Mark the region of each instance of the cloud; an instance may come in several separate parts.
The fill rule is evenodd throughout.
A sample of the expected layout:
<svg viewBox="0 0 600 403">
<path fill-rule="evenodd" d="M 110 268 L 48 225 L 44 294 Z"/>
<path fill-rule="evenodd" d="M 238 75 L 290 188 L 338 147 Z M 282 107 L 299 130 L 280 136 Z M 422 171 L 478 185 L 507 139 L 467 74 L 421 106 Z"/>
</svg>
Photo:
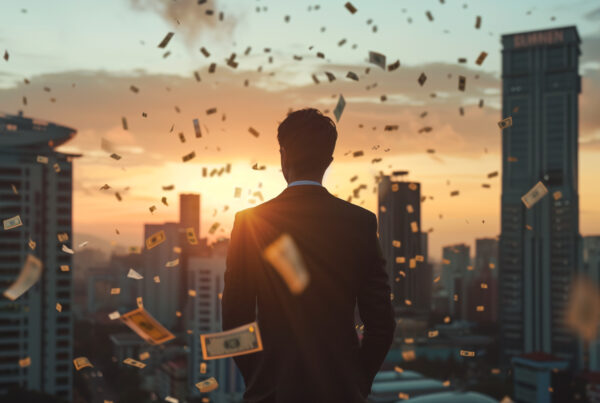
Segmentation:
<svg viewBox="0 0 600 403">
<path fill-rule="evenodd" d="M 237 22 L 237 16 L 227 13 L 220 5 L 218 1 L 214 0 L 200 5 L 196 0 L 128 0 L 134 10 L 143 11 L 151 11 L 156 13 L 162 17 L 166 22 L 179 32 L 183 34 L 190 46 L 204 33 L 210 33 L 220 38 L 225 38 L 230 36 Z M 221 15 L 224 15 L 221 21 Z"/>
</svg>

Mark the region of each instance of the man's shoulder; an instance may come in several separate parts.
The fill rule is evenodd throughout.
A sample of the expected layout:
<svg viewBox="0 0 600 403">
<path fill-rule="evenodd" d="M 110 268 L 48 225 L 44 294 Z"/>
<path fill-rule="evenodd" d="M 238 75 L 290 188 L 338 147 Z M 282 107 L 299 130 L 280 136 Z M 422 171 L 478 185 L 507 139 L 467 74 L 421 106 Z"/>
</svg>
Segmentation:
<svg viewBox="0 0 600 403">
<path fill-rule="evenodd" d="M 367 221 L 377 219 L 374 213 L 367 209 L 349 202 L 345 200 L 341 199 L 334 195 L 331 195 L 331 199 L 333 199 L 337 209 L 341 209 L 346 214 L 363 219 Z"/>
</svg>

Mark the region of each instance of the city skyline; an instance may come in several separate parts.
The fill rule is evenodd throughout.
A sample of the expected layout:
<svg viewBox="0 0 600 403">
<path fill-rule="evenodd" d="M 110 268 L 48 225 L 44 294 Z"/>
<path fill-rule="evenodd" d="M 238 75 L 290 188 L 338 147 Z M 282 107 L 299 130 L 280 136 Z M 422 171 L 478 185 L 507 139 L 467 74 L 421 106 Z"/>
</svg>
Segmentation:
<svg viewBox="0 0 600 403">
<path fill-rule="evenodd" d="M 260 190 L 265 200 L 274 197 L 286 186 L 279 171 L 275 128 L 290 107 L 315 106 L 332 111 L 340 93 L 346 98 L 347 106 L 338 125 L 340 136 L 333 163 L 324 181 L 330 192 L 346 199 L 355 185 L 349 179 L 359 174 L 358 182 L 371 186 L 379 171 L 410 170 L 409 180 L 421 183 L 423 195 L 435 196 L 422 205 L 423 228 L 435 230 L 428 235 L 432 259 L 440 260 L 442 246 L 453 244 L 458 232 L 463 242 L 500 235 L 500 177 L 488 179 L 487 174 L 500 170 L 500 133 L 495 123 L 500 119 L 500 34 L 576 24 L 583 39 L 580 153 L 581 234 L 595 234 L 600 223 L 600 193 L 593 180 L 600 172 L 597 164 L 600 123 L 593 111 L 600 88 L 600 32 L 596 29 L 598 14 L 592 2 L 582 0 L 576 8 L 555 0 L 543 10 L 524 4 L 498 8 L 491 2 L 464 5 L 452 2 L 414 5 L 356 3 L 360 11 L 352 16 L 340 5 L 324 4 L 317 10 L 301 4 L 286 10 L 274 2 L 261 4 L 267 11 L 255 12 L 254 7 L 237 7 L 231 2 L 217 2 L 215 8 L 225 10 L 224 25 L 210 24 L 207 30 L 193 31 L 193 17 L 178 24 L 144 2 L 108 2 L 88 31 L 74 37 L 40 35 L 46 15 L 63 22 L 66 31 L 86 20 L 84 10 L 70 2 L 48 11 L 40 1 L 6 10 L 12 17 L 0 33 L 0 45 L 10 53 L 0 80 L 0 111 L 15 114 L 21 108 L 25 114 L 78 128 L 80 134 L 62 149 L 84 155 L 75 162 L 74 234 L 90 235 L 125 245 L 141 245 L 144 230 L 138 223 L 177 221 L 177 203 L 161 186 L 175 185 L 175 192 L 203 192 L 203 214 L 209 225 L 218 220 L 227 235 L 235 211 L 252 206 L 246 199 L 233 199 L 234 188 L 242 185 L 244 192 Z M 391 73 L 365 61 L 370 50 L 386 53 L 389 65 L 399 58 L 401 67 Z M 247 35 L 247 25 L 269 25 L 289 33 L 293 46 L 258 29 Z M 202 167 L 217 168 L 230 161 L 232 174 L 211 178 L 201 178 Z M 125 15 L 140 29 L 133 34 L 129 27 L 115 28 L 110 12 Z M 101 137 L 114 142 L 122 160 L 114 161 L 100 146 Z M 31 28 L 40 41 L 35 48 L 21 39 L 20 26 Z M 413 42 L 395 48 L 393 38 L 409 36 L 422 38 L 419 47 Z M 176 33 L 166 50 L 155 48 L 169 30 Z M 364 191 L 364 207 L 376 211 L 376 197 Z M 234 70 L 222 61 L 235 51 L 240 65 Z M 106 183 L 124 195 L 120 203 L 111 192 L 97 190 Z M 467 76 L 467 88 L 464 94 L 457 90 L 457 75 Z M 193 119 L 199 119 L 204 138 L 194 139 Z M 90 54 L 85 44 L 92 42 L 108 52 Z M 109 50 L 117 35 L 126 39 L 114 54 Z M 366 30 L 360 37 L 347 32 L 347 24 Z M 473 61 L 482 50 L 489 55 L 480 67 Z M 358 73 L 359 83 L 343 78 L 348 70 Z M 181 157 L 193 150 L 197 153 L 194 159 L 184 164 Z M 422 88 L 416 81 L 422 71 L 429 77 Z M 338 79 L 329 84 L 323 71 L 332 71 Z M 253 163 L 265 164 L 266 171 L 252 171 Z M 474 29 L 475 16 L 482 15 L 482 28 Z M 348 151 L 364 150 L 364 157 L 354 158 Z M 202 45 L 212 53 L 208 59 L 198 51 Z M 210 62 L 218 63 L 214 75 L 207 72 Z M 399 130 L 386 132 L 383 126 L 397 124 Z M 247 131 L 251 126 L 261 134 L 257 139 Z M 205 110 L 215 106 L 218 113 L 206 116 Z M 128 131 L 122 128 L 121 117 L 127 117 Z M 310 76 L 316 73 L 321 83 L 316 86 Z M 425 14 L 430 9 L 435 20 L 429 22 Z M 183 132 L 187 141 L 181 144 L 177 133 Z M 195 81 L 193 71 L 199 72 L 202 82 Z M 128 90 L 132 84 L 139 88 L 139 94 Z M 318 50 L 325 54 L 324 60 L 314 56 Z M 247 46 L 253 47 L 249 56 L 243 56 Z M 424 127 L 433 127 L 431 132 L 418 133 Z M 330 15 L 340 16 L 339 21 L 324 18 Z M 459 57 L 467 57 L 467 63 L 456 63 Z M 148 209 L 154 204 L 158 208 L 152 215 Z M 165 50 L 173 52 L 166 59 L 162 57 Z M 160 203 L 166 195 L 169 207 Z M 124 100 L 117 108 L 114 99 Z M 459 197 L 449 194 L 459 189 Z M 372 158 L 383 158 L 372 165 Z"/>
</svg>

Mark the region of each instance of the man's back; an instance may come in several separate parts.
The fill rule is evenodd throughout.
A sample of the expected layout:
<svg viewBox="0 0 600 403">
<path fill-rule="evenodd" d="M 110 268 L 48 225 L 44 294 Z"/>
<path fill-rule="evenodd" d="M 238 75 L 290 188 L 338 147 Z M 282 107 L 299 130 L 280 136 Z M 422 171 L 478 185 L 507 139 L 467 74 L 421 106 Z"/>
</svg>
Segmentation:
<svg viewBox="0 0 600 403">
<path fill-rule="evenodd" d="M 257 317 L 263 340 L 264 351 L 235 359 L 245 379 L 247 389 L 245 397 L 248 401 L 306 402 L 363 401 L 392 341 L 394 325 L 388 280 L 376 235 L 376 219 L 373 213 L 334 197 L 321 186 L 301 185 L 289 187 L 276 198 L 252 209 L 245 210 L 236 216 L 228 257 L 225 290 L 223 296 L 223 328 L 227 329 L 251 322 Z M 310 277 L 308 287 L 299 295 L 292 294 L 278 273 L 261 256 L 262 250 L 284 233 L 289 234 L 297 245 Z M 365 328 L 365 336 L 361 347 L 356 334 L 354 313 L 357 302 Z M 258 307 L 256 316 L 254 300 Z"/>
</svg>

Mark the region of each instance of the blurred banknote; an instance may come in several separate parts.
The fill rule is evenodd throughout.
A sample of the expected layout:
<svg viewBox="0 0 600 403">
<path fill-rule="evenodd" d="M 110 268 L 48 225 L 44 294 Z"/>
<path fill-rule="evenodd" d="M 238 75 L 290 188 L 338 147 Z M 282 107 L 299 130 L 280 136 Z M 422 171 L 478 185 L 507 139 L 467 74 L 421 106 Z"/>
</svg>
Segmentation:
<svg viewBox="0 0 600 403">
<path fill-rule="evenodd" d="M 7 298 L 13 301 L 17 299 L 37 282 L 40 278 L 43 266 L 41 261 L 33 255 L 28 254 L 25 262 L 17 279 L 8 289 L 4 291 L 3 295 Z"/>
<path fill-rule="evenodd" d="M 88 367 L 93 367 L 93 366 L 90 362 L 87 357 L 78 357 L 73 360 L 73 362 L 75 367 L 77 371 L 78 371 L 83 368 Z"/>
<path fill-rule="evenodd" d="M 548 190 L 544 184 L 540 181 L 524 195 L 521 199 L 527 208 L 529 209 L 547 194 Z"/>
<path fill-rule="evenodd" d="M 179 265 L 179 259 L 177 258 L 171 261 L 167 261 L 165 265 L 165 267 L 174 267 L 178 265 Z"/>
<path fill-rule="evenodd" d="M 504 119 L 499 122 L 498 123 L 499 128 L 502 129 L 506 128 L 511 127 L 513 123 L 512 118 L 510 116 Z"/>
<path fill-rule="evenodd" d="M 203 358 L 205 360 L 209 360 L 241 355 L 262 351 L 263 347 L 257 322 L 254 322 L 247 325 L 241 326 L 237 328 L 222 332 L 209 334 L 204 334 L 200 336 Z"/>
<path fill-rule="evenodd" d="M 70 254 L 74 254 L 74 251 L 66 245 L 64 244 L 63 243 L 62 248 L 61 248 L 63 252 Z"/>
<path fill-rule="evenodd" d="M 130 268 L 128 273 L 127 276 L 129 278 L 136 279 L 134 280 L 139 280 L 143 278 L 144 277 L 132 268 Z"/>
<path fill-rule="evenodd" d="M 175 336 L 168 330 L 164 327 L 146 311 L 142 308 L 138 308 L 125 314 L 121 315 L 120 320 L 124 323 L 146 341 L 151 344 L 158 345 L 175 338 Z"/>
<path fill-rule="evenodd" d="M 20 216 L 19 215 L 3 220 L 4 231 L 5 230 L 7 230 L 21 226 L 22 226 L 22 222 Z"/>
<path fill-rule="evenodd" d="M 133 366 L 139 368 L 143 368 L 147 365 L 146 364 L 136 360 L 132 358 L 127 358 L 122 362 L 128 365 Z"/>
<path fill-rule="evenodd" d="M 187 228 L 186 229 L 186 236 L 189 244 L 193 245 L 197 245 L 198 243 L 198 241 L 196 237 L 194 228 L 193 227 L 189 227 Z"/>
<path fill-rule="evenodd" d="M 215 390 L 219 387 L 217 380 L 213 377 L 207 379 L 197 383 L 195 385 L 199 390 L 202 393 L 207 393 Z"/>
<path fill-rule="evenodd" d="M 305 266 L 299 251 L 292 237 L 287 234 L 283 234 L 266 248 L 263 253 L 264 258 L 276 269 L 286 283 L 291 292 L 295 294 L 301 294 L 309 282 L 309 274 Z"/>
<path fill-rule="evenodd" d="M 339 122 L 340 119 L 345 107 L 346 103 L 344 98 L 341 94 L 338 100 L 338 102 L 333 112 L 336 119 L 336 122 Z"/>
<path fill-rule="evenodd" d="M 595 282 L 588 278 L 581 276 L 572 281 L 570 292 L 570 296 L 566 312 L 566 324 L 582 338 L 588 342 L 595 340 L 597 336 L 598 326 L 600 323 L 600 294 L 598 286 Z"/>
<path fill-rule="evenodd" d="M 157 246 L 166 240 L 166 235 L 164 231 L 165 230 L 161 230 L 148 237 L 145 242 L 146 246 L 146 248 L 149 250 Z"/>
<path fill-rule="evenodd" d="M 377 65 L 383 69 L 387 68 L 386 67 L 386 56 L 380 53 L 372 51 L 370 51 L 369 54 L 369 62 L 373 64 Z"/>
</svg>

